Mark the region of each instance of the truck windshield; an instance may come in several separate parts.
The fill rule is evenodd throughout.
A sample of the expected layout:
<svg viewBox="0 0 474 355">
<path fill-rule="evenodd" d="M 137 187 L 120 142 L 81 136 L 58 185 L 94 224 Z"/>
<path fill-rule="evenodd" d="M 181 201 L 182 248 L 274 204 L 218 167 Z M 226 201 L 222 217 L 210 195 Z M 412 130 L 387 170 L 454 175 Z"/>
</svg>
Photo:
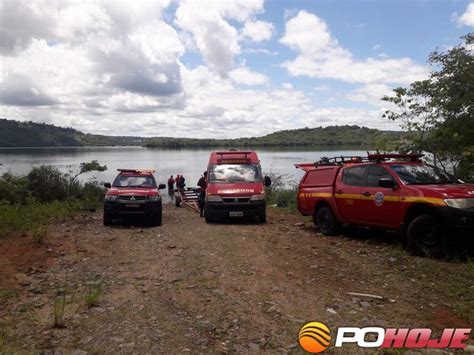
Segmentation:
<svg viewBox="0 0 474 355">
<path fill-rule="evenodd" d="M 428 184 L 453 184 L 458 182 L 454 177 L 434 167 L 427 165 L 415 165 L 407 164 L 403 165 L 390 165 L 391 169 L 399 176 L 401 180 L 407 184 L 419 185 Z"/>
<path fill-rule="evenodd" d="M 255 164 L 220 164 L 216 165 L 211 165 L 209 175 L 209 182 L 256 182 L 261 181 L 261 178 L 259 166 Z"/>
<path fill-rule="evenodd" d="M 118 175 L 114 181 L 112 185 L 113 187 L 122 188 L 155 188 L 156 184 L 155 179 L 151 176 L 122 175 Z"/>
</svg>

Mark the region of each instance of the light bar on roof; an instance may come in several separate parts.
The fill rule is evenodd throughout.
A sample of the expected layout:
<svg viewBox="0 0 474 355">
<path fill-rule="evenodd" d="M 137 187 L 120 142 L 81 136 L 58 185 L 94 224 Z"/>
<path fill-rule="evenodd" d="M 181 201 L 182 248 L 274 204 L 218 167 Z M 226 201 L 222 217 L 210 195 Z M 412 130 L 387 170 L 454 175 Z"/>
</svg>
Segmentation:
<svg viewBox="0 0 474 355">
<path fill-rule="evenodd" d="M 120 169 L 120 168 L 116 170 L 122 172 L 139 173 L 155 173 L 155 170 L 151 169 Z"/>
</svg>

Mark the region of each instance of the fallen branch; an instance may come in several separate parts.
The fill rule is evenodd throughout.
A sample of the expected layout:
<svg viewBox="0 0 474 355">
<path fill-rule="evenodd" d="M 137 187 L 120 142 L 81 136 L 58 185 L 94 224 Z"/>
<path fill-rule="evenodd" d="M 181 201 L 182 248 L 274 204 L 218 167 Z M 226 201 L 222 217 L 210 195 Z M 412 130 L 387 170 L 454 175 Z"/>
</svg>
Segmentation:
<svg viewBox="0 0 474 355">
<path fill-rule="evenodd" d="M 362 293 L 351 292 L 347 292 L 348 295 L 363 297 L 373 298 L 374 299 L 383 300 L 384 298 L 384 297 L 377 295 L 368 294 Z"/>
</svg>

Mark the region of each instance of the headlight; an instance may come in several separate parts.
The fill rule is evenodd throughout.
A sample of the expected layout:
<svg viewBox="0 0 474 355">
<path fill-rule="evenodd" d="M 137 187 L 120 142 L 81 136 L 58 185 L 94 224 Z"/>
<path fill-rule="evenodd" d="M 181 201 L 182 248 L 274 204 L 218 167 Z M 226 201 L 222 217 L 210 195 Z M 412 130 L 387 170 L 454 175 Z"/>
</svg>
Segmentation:
<svg viewBox="0 0 474 355">
<path fill-rule="evenodd" d="M 208 195 L 206 198 L 208 202 L 221 202 L 222 200 L 221 196 L 217 195 Z"/>
<path fill-rule="evenodd" d="M 456 208 L 465 209 L 474 207 L 474 198 L 461 198 L 457 199 L 444 199 L 444 201 L 448 206 Z"/>
<path fill-rule="evenodd" d="M 106 195 L 105 197 L 105 201 L 114 201 L 119 197 L 116 195 Z"/>
<path fill-rule="evenodd" d="M 160 197 L 159 195 L 153 195 L 151 196 L 147 196 L 147 200 L 150 201 L 158 201 Z"/>
<path fill-rule="evenodd" d="M 258 201 L 265 200 L 265 194 L 263 193 L 261 194 L 256 194 L 251 196 L 251 201 Z"/>
</svg>

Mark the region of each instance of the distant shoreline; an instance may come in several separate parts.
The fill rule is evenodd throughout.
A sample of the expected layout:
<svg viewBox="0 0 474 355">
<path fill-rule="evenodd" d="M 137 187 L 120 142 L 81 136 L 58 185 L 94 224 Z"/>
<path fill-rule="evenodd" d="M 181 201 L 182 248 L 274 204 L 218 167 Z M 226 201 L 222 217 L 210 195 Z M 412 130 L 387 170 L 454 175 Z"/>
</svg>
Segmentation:
<svg viewBox="0 0 474 355">
<path fill-rule="evenodd" d="M 372 146 L 352 145 L 347 145 L 271 145 L 249 146 L 237 146 L 233 147 L 223 146 L 197 146 L 179 147 L 157 146 L 150 147 L 133 145 L 125 146 L 102 145 L 94 146 L 90 145 L 86 146 L 34 146 L 12 147 L 0 147 L 0 150 L 37 150 L 35 149 L 44 150 L 53 149 L 57 150 L 64 149 L 94 149 L 98 148 L 113 149 L 130 149 L 171 150 L 194 150 L 198 149 L 200 150 L 219 149 L 226 150 L 234 148 L 250 149 L 257 150 L 262 148 L 272 150 L 272 148 L 279 149 L 293 149 L 302 150 L 314 148 L 318 148 L 315 150 L 322 150 L 319 148 L 323 148 L 331 150 L 342 150 L 346 149 L 357 150 L 372 150 L 377 148 Z"/>
<path fill-rule="evenodd" d="M 191 148 L 200 149 L 258 148 L 285 147 L 291 148 L 326 147 L 340 148 L 345 146 L 365 148 L 394 146 L 408 137 L 407 132 L 395 131 L 386 131 L 353 125 L 317 127 L 276 131 L 263 136 L 236 138 L 184 138 L 164 137 L 110 136 L 87 134 L 75 129 L 60 127 L 48 124 L 0 119 L 0 148 L 42 148 L 61 147 L 65 148 L 92 147 L 123 147 L 136 146 L 150 148 L 173 149 L 187 149 Z"/>
</svg>

